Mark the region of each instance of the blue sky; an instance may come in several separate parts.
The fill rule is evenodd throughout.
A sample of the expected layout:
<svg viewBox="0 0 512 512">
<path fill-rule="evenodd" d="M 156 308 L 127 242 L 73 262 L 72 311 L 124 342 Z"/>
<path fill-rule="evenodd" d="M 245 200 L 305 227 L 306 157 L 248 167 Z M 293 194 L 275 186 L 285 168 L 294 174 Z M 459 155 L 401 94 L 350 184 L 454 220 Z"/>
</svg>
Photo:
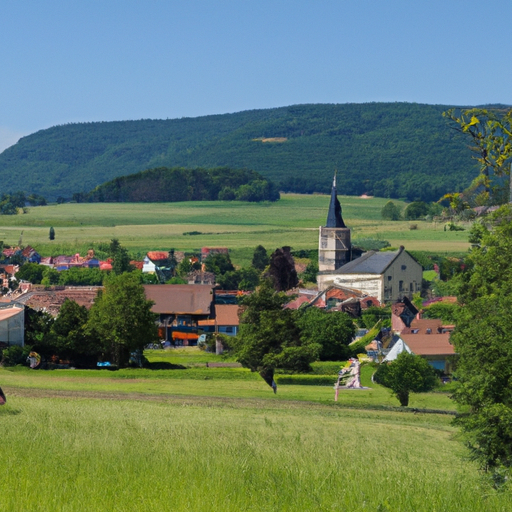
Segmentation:
<svg viewBox="0 0 512 512">
<path fill-rule="evenodd" d="M 60 0 L 3 0 L 0 15 L 0 150 L 15 142 L 20 136 L 63 123 L 136 119 L 190 117 L 304 103 L 332 103 L 394 101 L 455 105 L 498 103 L 512 104 L 512 80 L 510 23 L 512 11 L 511 0 L 423 0 L 321 0 L 311 1 L 181 0 L 108 0 L 79 2 Z"/>
</svg>

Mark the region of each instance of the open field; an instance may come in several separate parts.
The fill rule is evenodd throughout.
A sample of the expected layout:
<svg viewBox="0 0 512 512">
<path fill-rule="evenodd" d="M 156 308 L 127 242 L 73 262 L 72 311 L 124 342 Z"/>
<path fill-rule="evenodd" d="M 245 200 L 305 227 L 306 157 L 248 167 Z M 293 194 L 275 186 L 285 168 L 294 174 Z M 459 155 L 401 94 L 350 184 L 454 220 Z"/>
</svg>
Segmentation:
<svg viewBox="0 0 512 512">
<path fill-rule="evenodd" d="M 15 246 L 23 230 L 23 242 L 34 246 L 44 255 L 61 251 L 73 252 L 116 238 L 133 253 L 162 249 L 193 250 L 205 246 L 226 246 L 234 250 L 235 263 L 244 262 L 249 258 L 246 248 L 253 248 L 260 243 L 270 250 L 283 245 L 290 245 L 295 249 L 315 249 L 318 243 L 318 226 L 324 225 L 329 201 L 328 196 L 284 194 L 278 203 L 202 202 L 170 203 L 123 203 L 65 204 L 30 208 L 28 214 L 0 217 L 0 240 Z M 464 252 L 468 249 L 467 232 L 445 232 L 442 225 L 417 221 L 418 230 L 410 230 L 411 221 L 397 222 L 385 221 L 380 218 L 380 212 L 387 199 L 378 198 L 364 199 L 340 195 L 345 222 L 352 230 L 352 239 L 372 237 L 387 240 L 394 246 L 405 245 L 408 249 L 442 252 Z M 51 244 L 48 239 L 49 226 L 55 227 L 56 239 Z M 200 235 L 183 235 L 198 231 Z"/>
<path fill-rule="evenodd" d="M 276 396 L 260 377 L 242 368 L 206 368 L 205 362 L 226 362 L 223 358 L 192 349 L 148 352 L 151 361 L 186 365 L 186 370 L 56 371 L 31 371 L 24 368 L 0 369 L 0 382 L 9 400 L 0 410 L 2 428 L 4 472 L 0 481 L 0 510 L 133 511 L 173 510 L 230 511 L 320 510 L 389 511 L 508 511 L 511 496 L 506 492 L 496 494 L 485 485 L 474 466 L 464 459 L 465 451 L 456 439 L 449 415 L 402 412 L 388 390 L 370 383 L 371 368 L 365 367 L 362 383 L 373 388 L 365 391 L 340 391 L 340 402 L 334 403 L 332 386 L 280 385 Z M 412 395 L 411 407 L 454 409 L 445 393 Z M 339 365 L 323 363 L 314 368 L 317 374 L 328 374 Z"/>
</svg>

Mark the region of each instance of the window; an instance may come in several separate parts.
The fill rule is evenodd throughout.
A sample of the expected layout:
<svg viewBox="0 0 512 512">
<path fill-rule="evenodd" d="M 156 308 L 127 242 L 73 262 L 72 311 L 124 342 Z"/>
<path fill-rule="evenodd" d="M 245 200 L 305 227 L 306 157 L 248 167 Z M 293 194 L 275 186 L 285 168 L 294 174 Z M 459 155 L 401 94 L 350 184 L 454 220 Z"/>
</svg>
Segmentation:
<svg viewBox="0 0 512 512">
<path fill-rule="evenodd" d="M 404 270 L 402 271 L 406 270 L 407 266 L 406 268 L 406 265 L 402 265 L 401 268 L 401 270 Z"/>
<path fill-rule="evenodd" d="M 388 281 L 391 281 L 392 277 L 393 276 L 388 275 L 390 276 L 387 276 Z"/>
<path fill-rule="evenodd" d="M 399 292 L 403 292 L 403 282 L 401 279 L 399 282 Z"/>
</svg>

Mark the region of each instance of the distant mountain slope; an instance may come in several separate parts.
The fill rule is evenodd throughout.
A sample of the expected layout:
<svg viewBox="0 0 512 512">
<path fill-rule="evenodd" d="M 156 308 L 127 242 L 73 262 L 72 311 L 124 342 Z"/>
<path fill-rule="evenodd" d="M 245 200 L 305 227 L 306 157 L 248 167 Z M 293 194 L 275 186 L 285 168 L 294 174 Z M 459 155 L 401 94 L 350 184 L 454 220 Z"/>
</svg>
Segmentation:
<svg viewBox="0 0 512 512">
<path fill-rule="evenodd" d="M 338 169 L 338 190 L 344 194 L 372 194 L 387 197 L 402 197 L 435 200 L 448 191 L 459 190 L 468 184 L 477 171 L 466 144 L 441 115 L 449 106 L 396 103 L 367 103 L 369 104 L 303 105 L 193 118 L 87 123 L 57 126 L 29 135 L 0 154 L 0 181 L 4 191 L 22 190 L 43 195 L 49 199 L 72 196 L 74 192 L 85 192 L 115 177 L 129 175 L 149 168 L 164 167 L 210 168 L 222 166 L 251 169 L 280 184 L 282 190 L 302 192 L 328 192 L 334 169 Z"/>
</svg>

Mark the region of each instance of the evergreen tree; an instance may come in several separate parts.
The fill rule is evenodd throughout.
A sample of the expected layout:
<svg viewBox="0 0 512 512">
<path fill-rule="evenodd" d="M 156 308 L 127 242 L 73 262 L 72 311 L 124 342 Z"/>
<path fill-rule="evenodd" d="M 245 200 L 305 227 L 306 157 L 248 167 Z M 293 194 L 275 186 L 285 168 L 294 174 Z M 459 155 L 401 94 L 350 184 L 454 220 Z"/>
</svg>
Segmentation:
<svg viewBox="0 0 512 512">
<path fill-rule="evenodd" d="M 55 238 L 55 231 L 53 227 L 50 227 L 49 234 L 49 238 L 50 240 L 54 240 Z"/>
<path fill-rule="evenodd" d="M 269 257 L 266 250 L 262 245 L 258 245 L 255 249 L 253 254 L 252 263 L 251 262 L 252 267 L 260 271 L 263 271 L 269 263 Z"/>
</svg>

